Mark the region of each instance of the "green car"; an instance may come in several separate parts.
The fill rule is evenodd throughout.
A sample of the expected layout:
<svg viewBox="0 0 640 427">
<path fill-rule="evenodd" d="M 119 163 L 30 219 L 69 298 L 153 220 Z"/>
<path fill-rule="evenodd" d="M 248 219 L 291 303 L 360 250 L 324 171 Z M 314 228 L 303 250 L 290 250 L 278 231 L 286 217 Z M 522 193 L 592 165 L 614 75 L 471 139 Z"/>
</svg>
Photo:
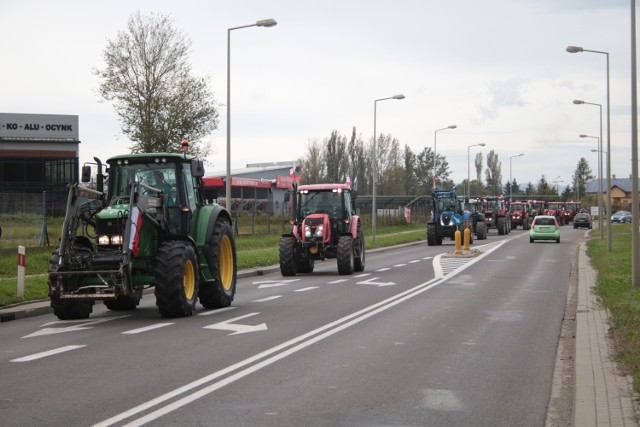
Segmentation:
<svg viewBox="0 0 640 427">
<path fill-rule="evenodd" d="M 537 215 L 534 219 L 530 229 L 530 243 L 532 243 L 536 240 L 554 240 L 558 243 L 560 243 L 560 229 L 555 216 L 547 215 Z"/>
</svg>

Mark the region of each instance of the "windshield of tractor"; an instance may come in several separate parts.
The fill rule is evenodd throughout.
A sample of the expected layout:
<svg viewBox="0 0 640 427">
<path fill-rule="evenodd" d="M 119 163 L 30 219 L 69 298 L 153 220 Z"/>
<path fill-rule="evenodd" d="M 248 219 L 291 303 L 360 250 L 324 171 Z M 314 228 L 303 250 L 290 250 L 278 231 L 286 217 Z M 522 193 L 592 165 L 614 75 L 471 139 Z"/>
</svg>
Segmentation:
<svg viewBox="0 0 640 427">
<path fill-rule="evenodd" d="M 437 210 L 438 212 L 449 211 L 458 212 L 459 210 L 457 206 L 458 202 L 457 198 L 445 198 L 441 199 L 437 199 Z"/>
<path fill-rule="evenodd" d="M 524 210 L 524 204 L 522 203 L 511 203 L 510 206 L 510 212 Z"/>
<path fill-rule="evenodd" d="M 342 215 L 342 193 L 335 190 L 324 190 L 322 191 L 304 191 L 300 193 L 300 211 L 304 217 L 305 216 L 315 213 L 324 213 L 334 217 Z M 345 200 L 348 196 L 348 193 L 345 193 Z"/>
<path fill-rule="evenodd" d="M 110 171 L 109 180 L 112 192 L 112 199 L 124 197 L 129 197 L 130 188 L 128 183 L 135 181 L 143 183 L 151 187 L 161 190 L 167 197 L 167 204 L 170 206 L 176 202 L 175 198 L 178 194 L 177 190 L 175 169 L 173 165 L 147 164 L 130 164 L 126 165 L 113 165 Z"/>
</svg>

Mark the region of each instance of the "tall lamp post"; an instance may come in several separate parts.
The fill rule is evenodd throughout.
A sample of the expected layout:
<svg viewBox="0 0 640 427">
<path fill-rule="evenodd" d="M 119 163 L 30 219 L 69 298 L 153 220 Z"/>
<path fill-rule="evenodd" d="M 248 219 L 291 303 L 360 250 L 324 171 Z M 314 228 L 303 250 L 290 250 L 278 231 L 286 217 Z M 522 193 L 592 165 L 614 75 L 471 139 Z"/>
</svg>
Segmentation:
<svg viewBox="0 0 640 427">
<path fill-rule="evenodd" d="M 226 207 L 231 214 L 231 175 L 230 171 L 231 159 L 230 151 L 231 146 L 230 131 L 230 113 L 231 109 L 230 82 L 230 43 L 231 31 L 233 30 L 251 27 L 272 27 L 277 25 L 277 21 L 273 19 L 264 19 L 253 24 L 229 28 L 227 31 L 227 107 L 226 130 L 226 180 L 225 184 L 226 198 Z"/>
<path fill-rule="evenodd" d="M 444 130 L 451 129 L 456 129 L 458 125 L 450 125 L 450 126 L 443 128 L 435 130 L 434 135 L 434 156 L 433 177 L 433 189 L 436 189 L 437 176 L 436 171 L 436 166 L 437 156 L 436 151 L 437 133 Z"/>
<path fill-rule="evenodd" d="M 487 144 L 483 143 L 479 143 L 477 144 L 467 145 L 468 151 L 468 170 L 467 189 L 467 197 L 471 196 L 470 195 L 470 148 L 476 146 L 483 146 L 483 147 Z"/>
<path fill-rule="evenodd" d="M 374 123 L 373 146 L 373 153 L 372 160 L 373 158 L 372 173 L 372 216 L 371 220 L 372 230 L 372 243 L 376 244 L 375 243 L 377 222 L 376 199 L 377 164 L 377 141 L 376 128 L 377 106 L 377 102 L 380 101 L 392 99 L 403 99 L 406 97 L 402 94 L 398 94 L 390 97 L 382 98 L 374 100 Z"/>
<path fill-rule="evenodd" d="M 512 200 L 512 159 L 518 157 L 524 156 L 524 153 L 520 153 L 520 154 L 512 156 L 510 156 L 510 166 L 509 185 L 509 201 L 511 204 Z"/>
<path fill-rule="evenodd" d="M 636 9 L 635 0 L 631 2 L 631 9 L 630 13 L 631 19 L 631 103 L 632 129 L 631 153 L 632 167 L 632 224 L 635 224 L 631 227 L 632 239 L 632 286 L 635 288 L 640 288 L 640 231 L 638 225 L 638 221 L 640 217 L 638 174 L 638 130 L 637 87 L 636 46 Z"/>
<path fill-rule="evenodd" d="M 602 203 L 603 191 L 602 166 L 602 150 L 601 139 L 595 136 L 591 136 L 583 134 L 579 134 L 581 138 L 592 138 L 598 140 L 598 150 L 593 150 L 598 152 L 599 165 L 598 163 L 598 185 L 599 183 L 598 192 L 598 223 L 600 230 L 601 239 L 604 239 Z"/>
<path fill-rule="evenodd" d="M 606 209 L 608 241 L 608 252 L 612 252 L 612 241 L 611 218 L 611 171 L 610 122 L 610 89 L 609 66 L 609 53 L 604 51 L 590 50 L 575 46 L 569 46 L 565 49 L 570 53 L 588 52 L 602 54 L 606 55 L 606 81 L 607 103 L 607 184 L 607 190 Z"/>
</svg>

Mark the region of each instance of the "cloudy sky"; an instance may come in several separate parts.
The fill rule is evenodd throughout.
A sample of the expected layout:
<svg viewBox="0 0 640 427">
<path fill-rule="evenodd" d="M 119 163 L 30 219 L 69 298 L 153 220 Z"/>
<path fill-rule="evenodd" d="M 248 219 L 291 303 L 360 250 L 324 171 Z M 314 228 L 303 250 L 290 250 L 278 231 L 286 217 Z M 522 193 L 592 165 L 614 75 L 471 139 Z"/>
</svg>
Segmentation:
<svg viewBox="0 0 640 427">
<path fill-rule="evenodd" d="M 349 137 L 353 126 L 366 142 L 373 137 L 374 100 L 404 93 L 406 99 L 377 102 L 377 132 L 392 135 L 415 152 L 434 145 L 435 130 L 455 124 L 457 129 L 437 132 L 437 153 L 446 155 L 455 182 L 466 180 L 468 145 L 485 143 L 486 147 L 471 147 L 471 176 L 475 153 L 495 151 L 502 163 L 503 182 L 511 175 L 520 183 L 537 183 L 542 175 L 561 186 L 569 184 L 580 157 L 586 158 L 595 174 L 597 169 L 596 139 L 579 139 L 579 134 L 600 135 L 600 115 L 598 106 L 572 104 L 574 98 L 603 105 L 603 146 L 606 151 L 606 54 L 565 52 L 568 44 L 610 53 L 611 173 L 622 178 L 631 174 L 630 63 L 630 0 L 464 0 L 452 1 L 420 0 L 225 0 L 141 1 L 1 0 L 0 7 L 1 64 L 0 69 L 0 113 L 68 114 L 80 116 L 81 162 L 127 152 L 132 143 L 123 135 L 112 105 L 99 102 L 93 68 L 103 68 L 102 54 L 107 41 L 126 28 L 127 19 L 138 10 L 169 15 L 175 26 L 192 40 L 191 64 L 196 75 L 207 75 L 220 106 L 220 127 L 209 138 L 215 153 L 208 158 L 208 172 L 224 171 L 226 161 L 227 29 L 273 17 L 279 24 L 271 28 L 253 27 L 231 31 L 231 157 L 234 170 L 249 163 L 294 160 L 305 155 L 308 142 L 327 138 L 333 130 Z"/>
</svg>

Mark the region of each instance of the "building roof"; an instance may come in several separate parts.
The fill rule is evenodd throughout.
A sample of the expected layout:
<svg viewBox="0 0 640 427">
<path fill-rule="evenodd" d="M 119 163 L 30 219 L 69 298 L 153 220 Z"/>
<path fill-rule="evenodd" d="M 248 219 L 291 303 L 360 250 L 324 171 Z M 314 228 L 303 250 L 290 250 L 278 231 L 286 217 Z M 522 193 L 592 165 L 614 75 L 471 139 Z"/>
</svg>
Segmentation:
<svg viewBox="0 0 640 427">
<path fill-rule="evenodd" d="M 626 193 L 632 193 L 632 186 L 633 182 L 632 178 L 611 178 L 611 187 L 617 187 Z M 598 193 L 599 186 L 598 183 L 598 179 L 595 179 L 588 182 L 586 186 L 586 193 Z M 607 191 L 607 180 L 603 178 L 603 192 L 606 193 Z M 638 182 L 640 183 L 640 179 Z"/>
</svg>

